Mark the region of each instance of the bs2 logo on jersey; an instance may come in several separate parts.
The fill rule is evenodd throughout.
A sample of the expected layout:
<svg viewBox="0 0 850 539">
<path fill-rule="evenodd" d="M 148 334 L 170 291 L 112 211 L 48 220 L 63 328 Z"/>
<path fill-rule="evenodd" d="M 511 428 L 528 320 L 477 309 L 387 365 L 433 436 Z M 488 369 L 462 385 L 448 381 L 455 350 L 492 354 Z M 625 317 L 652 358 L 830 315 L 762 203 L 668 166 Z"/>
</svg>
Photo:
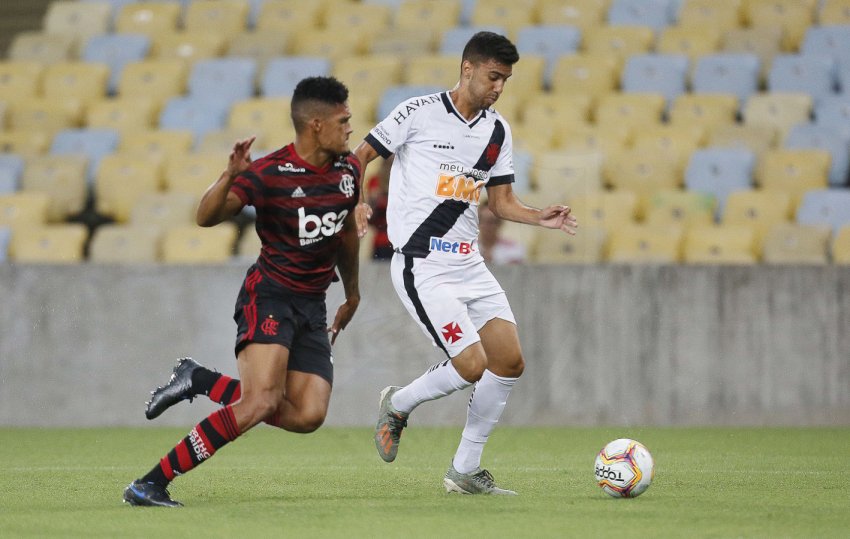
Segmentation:
<svg viewBox="0 0 850 539">
<path fill-rule="evenodd" d="M 338 233 L 342 230 L 345 218 L 348 214 L 348 210 L 343 210 L 338 214 L 332 211 L 326 213 L 320 216 L 316 215 L 307 214 L 305 208 L 302 207 L 298 209 L 299 221 L 299 233 L 300 245 L 305 246 L 320 241 L 326 237 L 332 236 Z"/>
</svg>

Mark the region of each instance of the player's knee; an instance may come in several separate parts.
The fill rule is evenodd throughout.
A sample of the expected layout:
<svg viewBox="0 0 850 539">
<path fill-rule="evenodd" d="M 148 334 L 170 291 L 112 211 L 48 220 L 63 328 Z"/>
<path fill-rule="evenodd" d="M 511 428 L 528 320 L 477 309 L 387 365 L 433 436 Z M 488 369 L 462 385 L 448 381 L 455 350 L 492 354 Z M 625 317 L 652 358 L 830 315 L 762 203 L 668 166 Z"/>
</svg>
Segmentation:
<svg viewBox="0 0 850 539">
<path fill-rule="evenodd" d="M 487 358 L 482 354 L 472 354 L 461 357 L 460 356 L 453 361 L 454 366 L 463 379 L 472 383 L 477 382 L 482 376 L 487 367 Z"/>
<path fill-rule="evenodd" d="M 523 374 L 525 366 L 525 362 L 523 357 L 520 354 L 512 363 L 508 365 L 507 370 L 507 377 L 514 378 L 519 378 Z"/>
<path fill-rule="evenodd" d="M 271 392 L 260 392 L 249 395 L 243 395 L 241 404 L 255 420 L 257 422 L 267 420 L 273 417 L 277 412 L 279 405 L 279 399 Z"/>
<path fill-rule="evenodd" d="M 300 415 L 286 427 L 286 430 L 297 433 L 311 433 L 319 429 L 324 422 L 326 415 L 327 414 L 317 411 L 305 413 Z"/>
</svg>

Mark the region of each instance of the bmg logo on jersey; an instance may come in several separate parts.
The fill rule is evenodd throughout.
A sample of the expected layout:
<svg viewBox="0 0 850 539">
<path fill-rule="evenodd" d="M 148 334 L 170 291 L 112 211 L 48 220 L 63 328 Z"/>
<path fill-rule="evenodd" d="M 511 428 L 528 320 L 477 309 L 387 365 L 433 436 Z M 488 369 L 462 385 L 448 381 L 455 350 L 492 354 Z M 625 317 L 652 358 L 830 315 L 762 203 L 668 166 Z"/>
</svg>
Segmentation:
<svg viewBox="0 0 850 539">
<path fill-rule="evenodd" d="M 436 196 L 444 198 L 450 198 L 456 200 L 475 203 L 479 202 L 481 188 L 485 185 L 485 181 L 476 179 L 462 174 L 455 175 L 441 174 L 438 179 L 436 189 Z"/>
<path fill-rule="evenodd" d="M 299 233 L 300 245 L 305 246 L 320 241 L 326 237 L 332 236 L 338 233 L 342 230 L 344 221 L 348 214 L 348 210 L 343 210 L 338 214 L 332 211 L 326 213 L 320 216 L 307 214 L 305 208 L 302 207 L 298 209 L 299 221 Z"/>
<path fill-rule="evenodd" d="M 433 252 L 440 252 L 467 255 L 473 253 L 474 251 L 472 242 L 454 242 L 446 241 L 441 238 L 432 236 L 430 239 L 430 245 L 429 250 Z"/>
</svg>

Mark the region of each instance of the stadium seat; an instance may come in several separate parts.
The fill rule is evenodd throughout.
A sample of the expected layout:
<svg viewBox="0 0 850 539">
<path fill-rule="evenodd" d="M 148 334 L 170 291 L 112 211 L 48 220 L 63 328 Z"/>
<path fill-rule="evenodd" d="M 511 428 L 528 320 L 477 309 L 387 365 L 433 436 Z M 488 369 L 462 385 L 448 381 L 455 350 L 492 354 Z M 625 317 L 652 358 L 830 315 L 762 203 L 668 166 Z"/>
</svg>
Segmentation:
<svg viewBox="0 0 850 539">
<path fill-rule="evenodd" d="M 544 90 L 546 63 L 545 59 L 541 56 L 525 55 L 522 60 L 513 66 L 513 74 L 506 86 L 508 92 L 520 97 L 521 101 L 534 99 L 537 95 L 541 95 Z"/>
<path fill-rule="evenodd" d="M 214 130 L 206 132 L 199 142 L 194 146 L 193 152 L 198 153 L 224 155 L 229 155 L 236 141 L 254 136 L 255 140 L 252 146 L 252 155 L 255 151 L 269 148 L 268 143 L 278 141 L 270 140 L 266 134 L 255 127 L 250 129 L 226 127 L 222 129 Z"/>
<path fill-rule="evenodd" d="M 815 105 L 824 98 L 833 95 L 837 89 L 836 63 L 828 56 L 811 54 L 805 55 L 788 54 L 776 56 L 769 71 L 767 84 L 769 92 L 797 92 L 811 95 Z"/>
<path fill-rule="evenodd" d="M 780 191 L 771 191 L 749 190 L 747 191 L 737 191 L 730 194 L 727 199 L 723 213 L 722 220 L 722 225 L 739 225 L 752 227 L 755 234 L 755 240 L 758 253 L 768 231 L 775 225 L 789 222 L 789 213 L 791 209 L 791 196 L 787 193 Z"/>
<path fill-rule="evenodd" d="M 104 34 L 91 37 L 86 42 L 81 55 L 81 59 L 88 63 L 106 64 L 109 68 L 108 89 L 109 93 L 113 94 L 117 92 L 123 69 L 129 63 L 143 60 L 147 55 L 150 49 L 150 38 L 143 34 Z"/>
<path fill-rule="evenodd" d="M 714 147 L 697 150 L 691 156 L 686 169 L 684 179 L 687 190 L 691 192 L 708 194 L 714 197 L 717 202 L 717 214 L 722 216 L 726 199 L 732 192 L 751 189 L 753 185 L 753 179 L 755 163 L 755 154 L 750 150 L 743 148 L 724 148 Z"/>
<path fill-rule="evenodd" d="M 307 76 L 326 76 L 331 74 L 331 62 L 326 58 L 311 56 L 287 56 L 289 57 L 271 59 L 267 64 L 261 80 L 261 95 L 268 97 L 291 97 L 298 81 Z"/>
<path fill-rule="evenodd" d="M 88 235 L 88 230 L 85 225 L 77 223 L 50 225 L 17 229 L 12 236 L 10 247 L 10 258 L 17 263 L 62 264 L 70 264 L 83 262 L 84 248 Z"/>
<path fill-rule="evenodd" d="M 335 29 L 344 28 L 348 31 L 367 30 L 371 32 L 379 33 L 388 28 L 392 24 L 393 10 L 390 6 L 373 3 L 351 3 L 343 9 L 328 9 L 324 16 L 325 27 Z"/>
<path fill-rule="evenodd" d="M 579 235 L 584 233 L 585 228 L 606 230 L 610 233 L 619 228 L 636 223 L 638 208 L 638 199 L 635 193 L 624 189 L 610 191 L 602 190 L 591 192 L 573 192 L 566 198 L 567 204 L 572 208 L 572 213 L 579 222 L 580 230 Z"/>
<path fill-rule="evenodd" d="M 268 135 L 279 131 L 284 126 L 290 126 L 291 122 L 290 111 L 290 98 L 256 98 L 238 102 L 231 107 L 226 125 L 232 129 Z"/>
<path fill-rule="evenodd" d="M 679 226 L 686 231 L 693 226 L 703 226 L 712 224 L 714 220 L 714 214 L 716 203 L 713 195 L 704 193 L 674 189 L 664 189 L 656 191 L 649 196 L 647 206 L 645 210 L 645 222 L 650 225 L 665 226 Z"/>
<path fill-rule="evenodd" d="M 556 134 L 560 149 L 577 153 L 583 152 L 600 153 L 605 160 L 622 152 L 631 142 L 633 138 L 633 129 L 628 126 L 612 124 L 610 125 L 577 125 Z"/>
<path fill-rule="evenodd" d="M 414 61 L 408 63 L 404 70 L 404 83 L 408 85 L 440 85 L 447 89 L 451 88 L 457 83 L 460 70 L 460 56 L 452 55 L 427 55 L 419 57 Z"/>
<path fill-rule="evenodd" d="M 740 27 L 742 23 L 741 2 L 737 1 L 729 1 L 719 2 L 715 0 L 685 0 L 678 14 L 678 24 L 683 27 L 694 28 L 706 28 L 704 27 L 723 29 Z"/>
<path fill-rule="evenodd" d="M 181 155 L 169 160 L 165 168 L 164 177 L 165 188 L 168 192 L 183 193 L 199 198 L 212 183 L 217 180 L 226 167 L 226 160 L 227 156 L 219 153 L 197 153 Z"/>
<path fill-rule="evenodd" d="M 58 62 L 47 67 L 44 73 L 43 84 L 43 95 L 46 99 L 58 100 L 77 99 L 84 107 L 94 102 L 105 98 L 108 89 L 109 69 L 106 64 L 78 62 Z"/>
<path fill-rule="evenodd" d="M 49 34 L 36 31 L 24 31 L 15 33 L 7 53 L 7 58 L 12 61 L 35 62 L 46 65 L 58 62 L 70 61 L 74 56 L 75 37 L 69 35 L 61 34 Z"/>
<path fill-rule="evenodd" d="M 167 99 L 181 94 L 185 91 L 188 68 L 181 60 L 148 60 L 128 63 L 122 72 L 119 82 L 118 95 L 122 97 L 140 97 L 154 100 L 156 107 L 160 108 Z"/>
<path fill-rule="evenodd" d="M 115 224 L 108 224 L 97 227 L 92 236 L 89 251 L 89 261 L 93 263 L 116 264 L 133 264 L 154 263 L 159 260 L 159 244 L 162 233 L 157 227 Z"/>
<path fill-rule="evenodd" d="M 89 161 L 87 176 L 90 185 L 93 180 L 101 159 L 105 156 L 111 154 L 117 149 L 119 141 L 119 135 L 115 130 L 95 128 L 89 129 L 66 129 L 57 133 L 51 144 L 50 153 L 54 155 L 75 154 L 81 154 L 87 156 Z"/>
<path fill-rule="evenodd" d="M 688 67 L 688 59 L 685 55 L 638 54 L 628 58 L 621 76 L 621 83 L 622 91 L 633 93 L 639 92 L 648 93 L 654 93 L 663 95 L 669 104 L 677 97 L 686 92 L 686 83 Z"/>
<path fill-rule="evenodd" d="M 650 126 L 659 125 L 662 120 L 665 106 L 665 99 L 663 95 L 656 93 L 618 93 L 601 96 L 594 112 L 595 122 L 600 125 L 617 125 L 626 126 L 636 129 L 644 129 Z"/>
<path fill-rule="evenodd" d="M 831 128 L 814 124 L 800 124 L 792 128 L 785 140 L 784 147 L 791 149 L 822 149 L 830 153 L 829 185 L 840 186 L 846 185 L 850 171 L 850 135 L 845 135 L 838 131 Z"/>
<path fill-rule="evenodd" d="M 112 20 L 112 6 L 107 2 L 86 2 L 63 0 L 54 0 L 48 6 L 42 22 L 42 29 L 48 34 L 73 36 L 75 50 L 81 49 L 81 45 L 90 37 L 109 32 Z"/>
<path fill-rule="evenodd" d="M 828 184 L 828 175 L 830 163 L 830 157 L 827 151 L 816 149 L 777 149 L 765 152 L 761 157 L 757 165 L 755 178 L 757 185 L 767 190 L 780 190 L 790 194 L 795 208 L 799 203 L 804 192 L 809 190 L 826 188 Z"/>
<path fill-rule="evenodd" d="M 520 29 L 533 25 L 535 15 L 533 9 L 529 9 L 528 2 L 512 0 L 477 0 L 474 5 L 470 20 L 470 25 L 481 27 L 499 27 L 504 29 L 506 35 L 514 41 Z"/>
<path fill-rule="evenodd" d="M 762 249 L 762 261 L 767 264 L 803 264 L 822 265 L 828 263 L 828 246 L 830 234 L 828 227 L 822 227 L 789 223 L 782 223 L 774 226 L 767 232 Z"/>
<path fill-rule="evenodd" d="M 839 134 L 842 139 L 850 138 L 850 96 L 842 94 L 823 99 L 815 108 L 814 113 L 814 121 L 817 126 L 827 128 Z"/>
<path fill-rule="evenodd" d="M 13 232 L 19 229 L 31 228 L 46 224 L 47 220 L 49 204 L 49 197 L 44 193 L 38 192 L 20 191 L 15 193 L 0 195 L 0 226 L 12 228 Z"/>
<path fill-rule="evenodd" d="M 783 51 L 793 51 L 798 49 L 808 28 L 812 25 L 814 18 L 814 13 L 811 2 L 802 2 L 798 0 L 748 0 L 744 5 L 745 18 L 752 27 L 764 27 L 781 29 Z"/>
<path fill-rule="evenodd" d="M 261 251 L 262 243 L 259 237 L 252 226 L 243 227 L 236 246 L 236 256 L 241 259 L 247 261 L 253 261 L 257 259 Z M 366 259 L 371 258 L 371 253 L 369 249 L 361 247 L 360 255 L 361 257 L 361 263 L 365 263 Z M 367 236 L 361 239 L 361 245 L 370 245 L 371 243 L 368 239 L 368 232 Z M 371 231 L 374 227 L 369 227 Z"/>
<path fill-rule="evenodd" d="M 200 141 L 204 134 L 212 130 L 221 129 L 225 125 L 230 106 L 229 102 L 211 98 L 207 98 L 188 96 L 172 97 L 167 101 L 159 117 L 159 125 L 160 129 L 189 130 L 193 132 L 196 143 Z"/>
<path fill-rule="evenodd" d="M 726 31 L 722 39 L 721 51 L 728 53 L 752 54 L 758 57 L 761 77 L 766 75 L 774 57 L 781 52 L 782 29 L 774 26 L 764 26 L 752 28 L 737 28 Z"/>
<path fill-rule="evenodd" d="M 600 154 L 580 152 L 580 153 L 558 150 L 539 153 L 533 163 L 531 173 L 533 182 L 537 192 L 544 194 L 553 200 L 565 200 L 571 193 L 586 193 L 602 190 L 601 161 Z"/>
<path fill-rule="evenodd" d="M 8 260 L 9 252 L 9 245 L 11 241 L 11 236 L 12 232 L 10 228 L 5 226 L 0 226 L 0 264 L 4 263 Z"/>
<path fill-rule="evenodd" d="M 806 191 L 796 212 L 796 223 L 806 225 L 828 226 L 835 233 L 841 228 L 850 224 L 850 189 L 826 189 Z"/>
<path fill-rule="evenodd" d="M 253 59 L 232 57 L 201 60 L 194 64 L 189 73 L 188 86 L 189 95 L 196 98 L 223 101 L 231 103 L 253 97 L 255 93 L 256 63 Z"/>
<path fill-rule="evenodd" d="M 90 128 L 106 128 L 113 129 L 123 136 L 129 132 L 150 130 L 156 125 L 156 103 L 151 99 L 143 97 L 118 97 L 96 102 L 89 106 L 85 115 L 85 125 Z"/>
<path fill-rule="evenodd" d="M 595 54 L 604 54 L 616 56 L 621 63 L 633 55 L 649 53 L 653 45 L 655 37 L 653 29 L 647 26 L 601 26 L 588 29 L 583 35 L 584 52 Z"/>
<path fill-rule="evenodd" d="M 332 70 L 333 75 L 338 79 L 344 82 L 352 94 L 370 93 L 377 96 L 387 88 L 401 83 L 403 65 L 401 58 L 394 55 L 372 55 L 360 57 L 353 57 L 337 63 Z M 456 60 L 455 69 L 458 69 L 459 64 Z"/>
<path fill-rule="evenodd" d="M 368 39 L 369 35 L 367 30 L 363 29 L 341 32 L 336 28 L 328 28 L 321 29 L 299 29 L 292 40 L 293 54 L 297 56 L 309 56 L 326 58 L 332 62 L 337 62 L 351 56 L 357 56 L 368 50 L 369 43 Z"/>
<path fill-rule="evenodd" d="M 438 48 L 440 54 L 461 56 L 465 45 L 474 34 L 480 31 L 490 31 L 504 35 L 508 32 L 502 27 L 493 25 L 481 26 L 463 26 L 451 27 L 444 31 Z"/>
<path fill-rule="evenodd" d="M 704 225 L 691 227 L 686 233 L 684 243 L 684 262 L 688 264 L 701 264 L 748 265 L 756 263 L 754 233 L 751 227 L 744 226 Z"/>
<path fill-rule="evenodd" d="M 843 226 L 835 235 L 831 247 L 832 259 L 835 264 L 846 265 L 850 265 L 850 226 Z M 2 253 L 2 246 L 0 246 L 0 253 Z"/>
<path fill-rule="evenodd" d="M 229 0 L 191 0 L 185 8 L 183 26 L 188 31 L 199 31 L 215 33 L 224 36 L 228 39 L 247 30 L 250 5 L 246 2 L 236 2 Z"/>
<path fill-rule="evenodd" d="M 604 260 L 606 243 L 608 233 L 603 229 L 587 227 L 582 226 L 580 234 L 573 236 L 556 231 L 539 228 L 534 228 L 535 236 L 531 250 L 533 254 L 531 260 L 538 264 L 595 264 Z"/>
<path fill-rule="evenodd" d="M 158 227 L 163 230 L 168 227 L 182 225 L 191 225 L 195 223 L 195 216 L 199 197 L 187 193 L 173 192 L 148 192 L 141 195 L 133 205 L 130 214 L 130 223 L 139 226 Z"/>
<path fill-rule="evenodd" d="M 744 123 L 751 125 L 764 125 L 776 129 L 780 137 L 784 138 L 793 126 L 809 121 L 814 101 L 810 95 L 801 93 L 786 93 L 772 92 L 768 93 L 755 94 L 748 99 L 744 107 L 743 113 Z"/>
<path fill-rule="evenodd" d="M 547 24 L 564 25 L 570 25 L 579 29 L 584 33 L 587 29 L 603 25 L 606 21 L 610 0 L 541 0 L 539 8 L 539 19 Z"/>
<path fill-rule="evenodd" d="M 25 159 L 20 155 L 9 153 L 0 153 L 0 194 L 7 194 L 18 190 L 25 165 Z"/>
<path fill-rule="evenodd" d="M 8 124 L 11 131 L 41 132 L 52 138 L 59 130 L 80 126 L 83 107 L 77 99 L 49 99 L 38 97 L 23 97 L 14 103 L 8 114 Z"/>
<path fill-rule="evenodd" d="M 28 157 L 36 157 L 46 152 L 53 134 L 43 130 L 21 129 L 16 130 L 0 131 L 0 152 L 5 153 L 12 153 Z"/>
<path fill-rule="evenodd" d="M 778 136 L 777 130 L 771 126 L 761 125 L 729 124 L 716 127 L 711 133 L 707 142 L 707 146 L 715 146 L 723 148 L 745 148 L 750 150 L 758 157 L 768 150 L 776 147 Z"/>
<path fill-rule="evenodd" d="M 665 264 L 673 264 L 680 262 L 683 233 L 680 228 L 673 226 L 666 226 L 660 227 L 642 224 L 632 224 L 612 231 L 609 240 L 609 250 L 607 260 L 612 263 Z"/>
<path fill-rule="evenodd" d="M 100 215 L 112 218 L 121 223 L 129 221 L 134 205 L 144 195 L 157 192 L 162 184 L 162 167 L 160 163 L 147 159 L 142 156 L 131 156 L 119 154 L 104 156 L 98 169 L 95 184 L 95 209 Z"/>
<path fill-rule="evenodd" d="M 757 56 L 749 53 L 727 54 L 713 54 L 702 57 L 697 60 L 691 79 L 693 92 L 698 93 L 715 93 L 734 94 L 738 99 L 741 106 L 758 90 L 760 62 Z"/>
<path fill-rule="evenodd" d="M 47 222 L 57 223 L 79 214 L 85 209 L 89 193 L 87 178 L 88 161 L 86 157 L 78 155 L 47 155 L 31 161 L 27 164 L 21 179 L 22 190 L 29 192 L 41 192 L 48 196 Z"/>
<path fill-rule="evenodd" d="M 371 36 L 367 44 L 367 53 L 372 54 L 384 55 L 391 54 L 396 55 L 408 64 L 420 56 L 427 56 L 435 53 L 439 32 L 429 27 L 402 27 L 394 26 L 376 35 Z"/>
<path fill-rule="evenodd" d="M 650 27 L 657 32 L 673 23 L 671 0 L 612 0 L 607 15 L 608 25 L 620 25 L 643 26 Z"/>
<path fill-rule="evenodd" d="M 687 93 L 676 98 L 668 112 L 669 122 L 673 125 L 700 126 L 707 134 L 714 132 L 720 125 L 731 125 L 735 123 L 739 104 L 737 96 L 730 94 L 705 94 Z"/>
<path fill-rule="evenodd" d="M 438 93 L 445 90 L 443 86 L 429 85 L 399 85 L 388 88 L 382 93 L 378 104 L 377 117 L 380 121 L 387 117 L 393 109 L 403 101 L 410 98 L 428 95 Z"/>
<path fill-rule="evenodd" d="M 564 25 L 532 25 L 522 28 L 518 31 L 516 45 L 520 55 L 524 58 L 528 55 L 543 57 L 545 61 L 544 82 L 547 89 L 551 84 L 552 76 L 559 58 L 567 54 L 572 54 L 576 52 L 580 43 L 581 37 L 580 31 L 575 27 Z"/>
<path fill-rule="evenodd" d="M 161 129 L 128 133 L 122 138 L 119 148 L 119 153 L 134 156 L 141 156 L 161 164 L 167 163 L 176 156 L 181 156 L 189 153 L 194 143 L 194 134 L 188 130 L 169 130 Z"/>
<path fill-rule="evenodd" d="M 537 126 L 552 126 L 559 132 L 583 125 L 589 121 L 592 101 L 590 96 L 585 94 L 564 95 L 545 93 L 530 100 L 522 106 L 521 111 L 522 124 L 533 128 Z"/>
<path fill-rule="evenodd" d="M 638 209 L 639 218 L 644 215 L 652 194 L 662 189 L 677 189 L 682 183 L 681 175 L 678 171 L 675 163 L 660 154 L 648 154 L 642 151 L 627 150 L 617 155 L 612 156 L 607 159 L 603 168 L 604 177 L 607 184 L 616 189 L 624 189 L 637 193 L 639 202 Z"/>
<path fill-rule="evenodd" d="M 684 171 L 691 154 L 700 147 L 705 136 L 705 132 L 700 126 L 689 125 L 661 124 L 648 126 L 644 129 L 638 129 L 632 144 L 632 148 L 650 153 L 658 153 L 664 155 L 675 163 L 679 171 Z"/>
<path fill-rule="evenodd" d="M 158 33 L 153 35 L 152 48 L 150 58 L 155 59 L 173 59 L 182 60 L 189 66 L 200 60 L 214 58 L 222 55 L 226 49 L 227 43 L 225 36 L 200 30 L 194 31 L 183 31 Z"/>
<path fill-rule="evenodd" d="M 586 94 L 595 98 L 615 91 L 619 84 L 618 60 L 613 55 L 581 53 L 563 56 L 556 62 L 551 81 L 551 89 L 554 94 Z"/>
<path fill-rule="evenodd" d="M 274 58 L 286 56 L 289 46 L 290 36 L 284 32 L 268 31 L 262 31 L 244 32 L 233 37 L 228 43 L 225 56 L 249 58 L 256 62 L 258 82 L 262 73 L 264 73 L 266 64 Z"/>
<path fill-rule="evenodd" d="M 828 56 L 839 66 L 847 63 L 850 56 L 850 19 L 848 22 L 841 25 L 827 26 L 811 26 L 807 30 L 799 52 L 803 55 L 809 55 Z"/>
<path fill-rule="evenodd" d="M 294 28 L 318 28 L 320 24 L 322 4 L 321 2 L 305 2 L 298 0 L 265 0 L 262 4 L 255 25 L 255 31 L 262 31 L 283 32 L 290 31 Z"/>
<path fill-rule="evenodd" d="M 228 261 L 233 254 L 238 231 L 237 226 L 229 222 L 224 222 L 214 227 L 204 228 L 193 225 L 178 226 L 169 228 L 165 231 L 162 241 L 162 261 L 169 264 L 219 264 Z"/>
<path fill-rule="evenodd" d="M 41 82 L 45 67 L 41 62 L 27 61 L 0 61 L 0 100 L 10 104 L 24 96 L 31 97 L 41 94 Z"/>
<path fill-rule="evenodd" d="M 183 7 L 180 3 L 174 2 L 158 1 L 160 2 L 140 2 L 128 4 L 122 7 L 115 21 L 115 28 L 117 33 L 140 33 L 150 35 L 162 32 L 173 32 L 177 30 Z"/>
<path fill-rule="evenodd" d="M 850 25 L 850 2 L 847 0 L 822 0 L 817 15 L 818 23 L 823 26 L 832 25 Z"/>
<path fill-rule="evenodd" d="M 663 29 L 658 36 L 655 49 L 657 53 L 664 54 L 685 55 L 692 64 L 701 57 L 716 53 L 720 46 L 721 35 L 717 28 L 712 26 L 677 26 Z"/>
</svg>

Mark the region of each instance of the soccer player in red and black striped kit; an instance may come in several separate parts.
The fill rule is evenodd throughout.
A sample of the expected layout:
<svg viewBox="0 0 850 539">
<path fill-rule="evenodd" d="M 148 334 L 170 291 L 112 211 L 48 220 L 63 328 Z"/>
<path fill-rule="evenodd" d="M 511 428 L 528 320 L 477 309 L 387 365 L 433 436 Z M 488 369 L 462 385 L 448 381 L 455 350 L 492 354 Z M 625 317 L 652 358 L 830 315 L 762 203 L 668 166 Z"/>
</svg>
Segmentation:
<svg viewBox="0 0 850 539">
<path fill-rule="evenodd" d="M 174 478 L 198 466 L 222 447 L 262 421 L 291 432 L 308 433 L 316 430 L 325 420 L 333 381 L 331 347 L 339 332 L 347 326 L 359 305 L 358 262 L 359 241 L 352 212 L 359 198 L 361 166 L 349 150 L 350 118 L 347 88 L 333 77 L 310 77 L 299 82 L 294 91 L 290 108 L 296 132 L 295 142 L 252 163 L 249 152 L 254 137 L 236 142 L 225 170 L 203 195 L 196 215 L 199 226 L 213 226 L 235 216 L 247 204 L 257 208 L 256 230 L 263 243 L 258 261 L 249 269 L 238 297 L 234 317 L 239 329 L 235 348 L 240 381 L 205 368 L 190 358 L 180 359 L 167 385 L 155 390 L 145 412 L 150 420 L 175 403 L 202 394 L 224 406 L 197 425 L 144 476 L 131 483 L 124 491 L 124 500 L 133 505 L 175 507 L 183 504 L 172 500 L 166 488 Z M 338 267 L 346 299 L 338 309 L 331 327 L 327 327 L 325 295 Z"/>
</svg>

